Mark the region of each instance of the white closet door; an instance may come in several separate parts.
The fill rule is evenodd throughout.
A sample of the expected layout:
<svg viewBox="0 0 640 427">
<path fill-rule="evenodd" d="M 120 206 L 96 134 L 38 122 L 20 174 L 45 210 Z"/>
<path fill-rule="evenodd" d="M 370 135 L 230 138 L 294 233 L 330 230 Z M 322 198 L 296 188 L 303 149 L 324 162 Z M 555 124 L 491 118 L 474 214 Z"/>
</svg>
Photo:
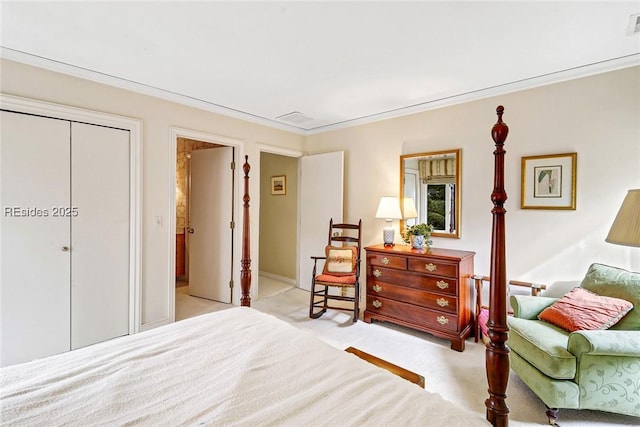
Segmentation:
<svg viewBox="0 0 640 427">
<path fill-rule="evenodd" d="M 0 118 L 1 202 L 3 212 L 1 217 L 0 365 L 4 366 L 67 351 L 70 345 L 69 252 L 64 248 L 69 247 L 70 218 L 58 215 L 54 208 L 68 205 L 70 198 L 69 163 L 70 122 L 3 111 Z"/>
<path fill-rule="evenodd" d="M 72 184 L 71 199 L 72 216 L 71 229 L 71 348 L 73 349 L 127 334 L 129 327 L 129 210 L 130 196 L 129 175 L 130 139 L 128 131 L 73 122 L 72 127 L 71 152 L 71 180 Z"/>
</svg>

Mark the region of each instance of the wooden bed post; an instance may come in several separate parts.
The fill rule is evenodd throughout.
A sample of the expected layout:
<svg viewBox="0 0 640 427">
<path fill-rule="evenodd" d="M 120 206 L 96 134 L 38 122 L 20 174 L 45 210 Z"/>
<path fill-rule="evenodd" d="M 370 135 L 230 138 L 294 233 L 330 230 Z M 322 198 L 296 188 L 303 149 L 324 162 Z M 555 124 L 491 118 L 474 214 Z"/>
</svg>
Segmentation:
<svg viewBox="0 0 640 427">
<path fill-rule="evenodd" d="M 507 199 L 507 195 L 504 189 L 504 158 L 505 152 L 503 146 L 508 134 L 508 127 L 502 120 L 504 106 L 498 106 L 496 111 L 498 116 L 498 121 L 493 127 L 491 132 L 496 148 L 494 152 L 495 159 L 494 188 L 491 197 L 494 207 L 492 211 L 493 219 L 490 270 L 490 292 L 488 328 L 489 343 L 486 350 L 486 367 L 489 397 L 485 402 L 487 420 L 494 426 L 507 426 L 509 409 L 505 401 L 510 368 L 509 361 L 509 350 L 506 344 L 508 338 L 507 311 L 506 263 L 505 254 L 505 215 L 506 211 L 503 206 Z"/>
<path fill-rule="evenodd" d="M 245 162 L 243 166 L 244 175 L 243 218 L 242 258 L 241 261 L 241 289 L 242 293 L 241 300 L 241 306 L 245 306 L 249 307 L 251 304 L 250 287 L 251 289 L 251 272 L 250 268 L 251 264 L 250 253 L 250 235 L 249 212 L 249 203 L 250 199 L 249 192 L 249 176 L 250 166 L 248 162 L 248 156 L 245 154 Z"/>
</svg>

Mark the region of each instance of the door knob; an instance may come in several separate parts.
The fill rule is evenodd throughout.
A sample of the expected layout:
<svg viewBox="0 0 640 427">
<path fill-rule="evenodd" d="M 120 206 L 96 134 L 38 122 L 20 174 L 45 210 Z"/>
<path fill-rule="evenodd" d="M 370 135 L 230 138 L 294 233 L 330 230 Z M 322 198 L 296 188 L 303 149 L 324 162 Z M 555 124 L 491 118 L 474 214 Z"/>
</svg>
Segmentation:
<svg viewBox="0 0 640 427">
<path fill-rule="evenodd" d="M 67 246 L 62 246 L 62 248 L 61 248 L 63 252 L 68 252 L 70 248 Z"/>
<path fill-rule="evenodd" d="M 194 234 L 195 231 L 194 228 L 189 227 L 187 230 L 189 234 Z"/>
</svg>

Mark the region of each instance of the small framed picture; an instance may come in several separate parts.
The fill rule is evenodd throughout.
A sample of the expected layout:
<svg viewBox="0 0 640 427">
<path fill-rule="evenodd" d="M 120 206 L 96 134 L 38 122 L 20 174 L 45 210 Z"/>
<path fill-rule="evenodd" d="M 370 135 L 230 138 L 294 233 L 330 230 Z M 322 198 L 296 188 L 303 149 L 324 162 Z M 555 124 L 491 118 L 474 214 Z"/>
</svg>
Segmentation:
<svg viewBox="0 0 640 427">
<path fill-rule="evenodd" d="M 521 209 L 555 209 L 576 210 L 576 173 L 577 153 L 558 154 L 522 157 L 521 168 Z"/>
<path fill-rule="evenodd" d="M 286 193 L 286 178 L 285 174 L 280 176 L 275 176 L 271 177 L 271 194 L 274 195 L 285 195 Z"/>
</svg>

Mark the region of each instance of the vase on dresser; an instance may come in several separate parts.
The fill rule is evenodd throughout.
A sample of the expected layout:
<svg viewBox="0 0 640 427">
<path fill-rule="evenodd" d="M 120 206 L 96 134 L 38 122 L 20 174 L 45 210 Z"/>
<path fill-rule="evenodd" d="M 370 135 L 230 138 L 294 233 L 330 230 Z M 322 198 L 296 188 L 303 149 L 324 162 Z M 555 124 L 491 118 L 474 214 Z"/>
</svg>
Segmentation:
<svg viewBox="0 0 640 427">
<path fill-rule="evenodd" d="M 474 252 L 433 248 L 428 251 L 416 251 L 410 246 L 397 245 L 393 247 L 377 245 L 366 247 L 366 265 L 367 277 L 366 308 L 363 321 L 370 323 L 374 320 L 390 322 L 426 332 L 451 342 L 451 348 L 463 352 L 466 338 L 473 332 L 473 292 L 472 284 Z"/>
</svg>

